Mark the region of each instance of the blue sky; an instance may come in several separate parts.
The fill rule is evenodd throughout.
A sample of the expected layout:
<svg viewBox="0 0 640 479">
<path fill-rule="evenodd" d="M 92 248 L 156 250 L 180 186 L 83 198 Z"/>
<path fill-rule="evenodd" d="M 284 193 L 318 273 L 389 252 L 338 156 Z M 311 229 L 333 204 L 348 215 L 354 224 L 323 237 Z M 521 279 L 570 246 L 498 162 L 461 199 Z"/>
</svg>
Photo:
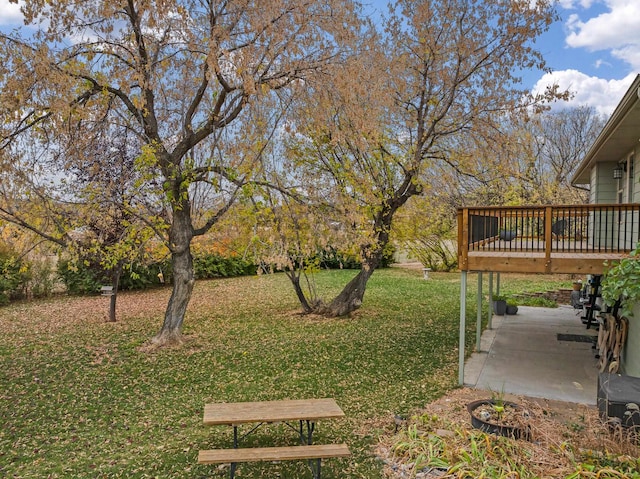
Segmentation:
<svg viewBox="0 0 640 479">
<path fill-rule="evenodd" d="M 557 6 L 562 19 L 552 27 L 550 31 L 541 38 L 539 44 L 553 73 L 541 76 L 531 75 L 532 89 L 540 90 L 553 81 L 557 82 L 561 87 L 570 89 L 575 95 L 572 103 L 594 106 L 600 113 L 610 114 L 618 103 L 640 70 L 640 0 L 560 0 Z"/>
<path fill-rule="evenodd" d="M 612 112 L 640 70 L 640 0 L 558 0 L 555 5 L 561 18 L 536 43 L 553 72 L 548 75 L 538 71 L 525 72 L 523 79 L 526 87 L 541 93 L 547 85 L 557 83 L 561 89 L 569 89 L 574 95 L 569 105 L 588 105 L 607 115 Z M 372 10 L 386 11 L 387 0 L 369 0 Z"/>
<path fill-rule="evenodd" d="M 530 72 L 524 75 L 525 86 L 535 91 L 543 91 L 546 85 L 556 82 L 563 89 L 568 89 L 574 93 L 571 104 L 592 106 L 605 115 L 611 113 L 628 88 L 636 74 L 640 72 L 640 0 L 557 0 L 557 6 L 561 19 L 553 25 L 550 30 L 538 40 L 537 45 L 544 54 L 552 73 L 544 75 L 540 72 Z M 0 0 L 0 29 L 20 25 L 22 21 L 18 6 L 6 0 Z M 365 0 L 372 10 L 386 11 L 387 0 Z"/>
</svg>

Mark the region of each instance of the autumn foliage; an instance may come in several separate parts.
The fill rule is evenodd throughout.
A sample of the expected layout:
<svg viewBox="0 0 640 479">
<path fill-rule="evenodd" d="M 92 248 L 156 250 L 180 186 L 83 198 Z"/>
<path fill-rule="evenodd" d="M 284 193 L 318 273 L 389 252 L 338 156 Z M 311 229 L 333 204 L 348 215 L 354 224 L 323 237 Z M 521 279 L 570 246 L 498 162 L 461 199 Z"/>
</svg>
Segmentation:
<svg viewBox="0 0 640 479">
<path fill-rule="evenodd" d="M 290 276 L 304 310 L 337 317 L 350 314 L 362 305 L 368 280 L 383 263 L 393 241 L 394 222 L 411 198 L 423 195 L 456 176 L 481 177 L 484 164 L 499 165 L 492 156 L 475 154 L 502 143 L 502 128 L 508 115 L 527 115 L 561 94 L 552 89 L 545 95 L 531 96 L 520 83 L 519 71 L 546 68 L 534 41 L 556 18 L 552 2 L 520 0 L 497 2 L 451 0 L 394 2 L 377 25 L 365 16 L 361 4 L 348 0 L 302 2 L 295 0 L 204 2 L 194 0 L 58 1 L 25 0 L 21 5 L 27 27 L 0 35 L 1 110 L 0 137 L 0 219 L 12 222 L 82 256 L 76 237 L 91 228 L 95 240 L 92 247 L 118 290 L 120 274 L 136 262 L 146 263 L 145 246 L 150 240 L 162 242 L 171 261 L 172 291 L 155 343 L 180 342 L 182 325 L 197 276 L 234 268 L 200 260 L 193 241 L 212 232 L 222 249 L 223 228 L 242 229 L 246 233 L 244 249 L 234 250 L 244 262 L 258 251 L 257 263 L 279 264 L 280 270 L 303 271 L 318 253 L 332 248 L 355 259 L 361 269 L 334 299 L 305 298 L 298 272 Z"/>
</svg>

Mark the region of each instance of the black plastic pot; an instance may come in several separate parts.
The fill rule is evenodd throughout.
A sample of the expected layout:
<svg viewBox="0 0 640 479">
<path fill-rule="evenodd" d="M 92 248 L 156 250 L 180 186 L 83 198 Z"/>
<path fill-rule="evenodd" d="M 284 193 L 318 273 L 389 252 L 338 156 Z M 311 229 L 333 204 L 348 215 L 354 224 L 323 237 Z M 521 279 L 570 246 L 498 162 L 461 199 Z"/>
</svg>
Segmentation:
<svg viewBox="0 0 640 479">
<path fill-rule="evenodd" d="M 499 239 L 505 241 L 511 241 L 517 237 L 517 233 L 515 231 L 505 230 L 501 230 L 499 233 Z"/>
<path fill-rule="evenodd" d="M 472 426 L 475 428 L 485 432 L 512 438 L 517 439 L 531 440 L 531 432 L 529 426 L 519 427 L 495 424 L 482 420 L 473 413 L 477 408 L 483 405 L 489 405 L 494 406 L 497 402 L 491 399 L 475 400 L 467 404 L 467 409 L 470 413 Z M 522 410 L 521 406 L 515 403 L 506 401 L 501 401 L 504 406 L 508 406 L 517 409 Z"/>
<path fill-rule="evenodd" d="M 506 314 L 507 306 L 507 304 L 505 300 L 495 300 L 497 301 L 493 301 L 493 308 L 494 314 L 498 315 L 503 316 Z"/>
</svg>

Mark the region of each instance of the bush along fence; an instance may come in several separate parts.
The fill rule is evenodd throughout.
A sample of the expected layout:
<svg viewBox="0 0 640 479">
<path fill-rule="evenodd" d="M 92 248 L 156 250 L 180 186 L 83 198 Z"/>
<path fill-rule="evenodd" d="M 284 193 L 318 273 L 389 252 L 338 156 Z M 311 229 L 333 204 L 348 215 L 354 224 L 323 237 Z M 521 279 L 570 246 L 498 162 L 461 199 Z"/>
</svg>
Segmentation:
<svg viewBox="0 0 640 479">
<path fill-rule="evenodd" d="M 111 285 L 110 272 L 103 269 L 98 262 L 84 261 L 76 261 L 72 263 L 67 260 L 60 260 L 58 264 L 58 272 L 68 292 L 72 294 L 98 294 L 102 285 Z M 165 260 L 148 264 L 134 263 L 123 268 L 119 286 L 119 290 L 139 290 L 157 286 L 163 283 L 170 283 L 172 279 L 172 271 L 170 259 L 166 258 Z M 226 257 L 216 254 L 194 256 L 194 263 L 195 275 L 197 279 L 206 279 L 247 275 L 256 274 L 256 266 L 251 262 L 238 257 Z"/>
<path fill-rule="evenodd" d="M 52 264 L 46 268 L 21 260 L 9 251 L 1 250 L 0 255 L 0 305 L 7 304 L 10 300 L 30 296 L 43 296 L 51 294 L 54 283 L 61 283 L 68 294 L 77 295 L 85 295 L 100 294 L 101 286 L 112 285 L 111 272 L 105 269 L 98 258 L 87 256 L 73 260 L 66 258 L 59 258 L 56 265 Z M 257 274 L 258 262 L 232 254 L 200 251 L 194 254 L 194 270 L 196 279 L 207 279 L 253 275 Z M 126 265 L 123 269 L 119 281 L 119 290 L 140 290 L 172 282 L 171 258 L 167 257 L 161 261 L 146 264 L 138 262 Z M 347 254 L 333 249 L 320 252 L 314 259 L 323 269 L 359 269 L 361 264 L 354 255 Z M 385 252 L 382 267 L 387 267 L 393 260 L 394 249 L 390 247 Z M 34 275 L 38 271 L 48 274 L 46 284 L 39 279 L 34 287 Z M 27 294 L 27 290 L 33 290 L 31 294 Z"/>
<path fill-rule="evenodd" d="M 8 250 L 0 250 L 0 305 L 7 304 L 13 298 L 19 297 L 24 289 L 28 278 L 26 272 L 26 266 L 21 259 Z"/>
</svg>

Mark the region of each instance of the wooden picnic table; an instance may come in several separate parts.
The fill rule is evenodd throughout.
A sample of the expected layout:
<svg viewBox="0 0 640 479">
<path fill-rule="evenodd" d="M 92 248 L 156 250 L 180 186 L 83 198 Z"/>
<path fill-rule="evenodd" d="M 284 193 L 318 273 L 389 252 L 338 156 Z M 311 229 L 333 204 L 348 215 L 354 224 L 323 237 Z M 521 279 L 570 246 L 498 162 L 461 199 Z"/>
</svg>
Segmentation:
<svg viewBox="0 0 640 479">
<path fill-rule="evenodd" d="M 203 421 L 205 425 L 229 425 L 261 422 L 266 423 L 293 421 L 315 421 L 321 419 L 341 418 L 345 415 L 334 399 L 326 398 L 322 399 L 287 400 L 256 402 L 222 403 L 205 404 Z"/>
<path fill-rule="evenodd" d="M 206 426 L 219 425 L 233 426 L 233 449 L 220 449 L 200 451 L 198 462 L 202 464 L 223 463 L 227 462 L 231 463 L 230 478 L 234 478 L 237 462 L 308 459 L 314 479 L 320 479 L 321 459 L 333 457 L 345 457 L 351 454 L 346 444 L 313 445 L 313 436 L 316 420 L 340 418 L 346 416 L 333 398 L 288 400 L 229 403 L 215 403 L 205 404 L 203 422 Z M 283 423 L 298 432 L 300 446 L 268 447 L 240 448 L 240 441 L 263 425 L 273 423 Z M 239 437 L 239 426 L 254 424 L 243 436 Z M 292 422 L 298 422 L 298 427 L 293 427 Z"/>
</svg>

